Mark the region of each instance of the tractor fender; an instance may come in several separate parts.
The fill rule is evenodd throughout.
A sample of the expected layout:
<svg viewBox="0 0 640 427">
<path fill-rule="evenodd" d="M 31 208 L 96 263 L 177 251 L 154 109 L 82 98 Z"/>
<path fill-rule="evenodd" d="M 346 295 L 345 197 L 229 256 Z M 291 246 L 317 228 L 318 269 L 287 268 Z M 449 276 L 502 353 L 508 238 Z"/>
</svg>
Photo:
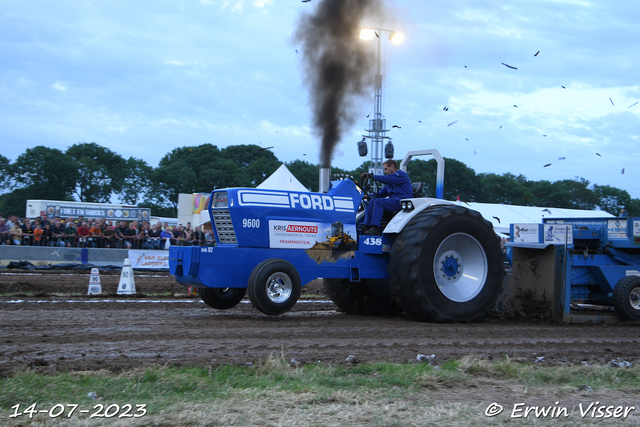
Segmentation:
<svg viewBox="0 0 640 427">
<path fill-rule="evenodd" d="M 384 230 L 384 233 L 399 233 L 403 230 L 407 223 L 422 211 L 430 207 L 438 205 L 458 205 L 457 202 L 434 198 L 414 198 L 412 199 L 402 199 L 402 201 L 410 201 L 414 204 L 414 209 L 408 212 L 402 211 L 399 212 L 393 217 Z"/>
</svg>

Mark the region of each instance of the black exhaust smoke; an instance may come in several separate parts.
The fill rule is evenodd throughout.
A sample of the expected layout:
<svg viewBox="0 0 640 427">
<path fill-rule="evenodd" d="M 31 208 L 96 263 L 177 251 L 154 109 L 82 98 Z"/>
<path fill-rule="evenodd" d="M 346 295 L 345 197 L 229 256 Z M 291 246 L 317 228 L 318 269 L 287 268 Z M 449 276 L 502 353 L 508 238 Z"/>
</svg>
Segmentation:
<svg viewBox="0 0 640 427">
<path fill-rule="evenodd" d="M 302 44 L 304 81 L 310 92 L 310 101 L 313 112 L 313 126 L 316 133 L 321 139 L 320 163 L 323 168 L 330 168 L 332 155 L 344 132 L 354 125 L 358 117 L 357 103 L 367 96 L 372 96 L 375 80 L 377 60 L 373 43 L 366 43 L 359 39 L 360 31 L 364 25 L 383 16 L 383 0 L 323 0 L 317 4 L 314 13 L 301 16 L 294 36 L 296 41 Z"/>
</svg>

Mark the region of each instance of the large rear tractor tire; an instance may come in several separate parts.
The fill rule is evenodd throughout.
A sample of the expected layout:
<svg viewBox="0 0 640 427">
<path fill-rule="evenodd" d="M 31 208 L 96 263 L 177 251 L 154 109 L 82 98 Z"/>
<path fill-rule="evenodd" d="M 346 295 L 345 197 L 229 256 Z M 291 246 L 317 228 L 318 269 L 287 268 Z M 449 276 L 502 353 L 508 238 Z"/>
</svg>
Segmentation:
<svg viewBox="0 0 640 427">
<path fill-rule="evenodd" d="M 625 318 L 635 320 L 640 320 L 640 276 L 626 276 L 618 281 L 614 289 L 613 296 L 613 304 L 616 311 L 619 315 Z"/>
<path fill-rule="evenodd" d="M 246 288 L 198 288 L 198 293 L 205 304 L 216 309 L 228 309 L 237 305 L 243 298 L 246 293 Z"/>
<path fill-rule="evenodd" d="M 375 315 L 395 315 L 399 314 L 403 311 L 393 299 L 389 292 L 388 280 L 383 280 L 366 279 L 359 282 L 352 282 L 347 279 L 334 279 L 324 278 L 323 283 L 324 287 L 330 298 L 340 311 L 350 314 Z M 373 291 L 372 286 L 377 286 L 381 289 L 385 289 L 389 295 L 382 295 Z"/>
<path fill-rule="evenodd" d="M 499 238 L 495 233 L 491 224 L 476 211 L 453 205 L 440 205 L 425 209 L 407 224 L 394 243 L 390 251 L 389 271 L 391 279 L 391 289 L 394 293 L 399 306 L 412 318 L 419 321 L 442 322 L 467 322 L 481 319 L 494 304 L 501 290 L 504 275 L 503 258 Z"/>
<path fill-rule="evenodd" d="M 272 315 L 276 315 L 281 314 L 291 309 L 296 303 L 301 293 L 301 281 L 298 273 L 293 265 L 284 260 L 275 258 L 265 260 L 255 267 L 250 276 L 248 283 L 248 289 L 249 297 L 255 308 L 265 314 Z"/>
</svg>

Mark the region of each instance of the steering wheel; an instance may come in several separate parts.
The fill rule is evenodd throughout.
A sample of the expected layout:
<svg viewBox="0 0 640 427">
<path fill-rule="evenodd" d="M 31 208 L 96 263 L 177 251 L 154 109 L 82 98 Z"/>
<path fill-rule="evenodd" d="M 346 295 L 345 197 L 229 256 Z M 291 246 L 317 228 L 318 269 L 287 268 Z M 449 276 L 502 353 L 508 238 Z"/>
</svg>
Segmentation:
<svg viewBox="0 0 640 427">
<path fill-rule="evenodd" d="M 361 188 L 365 194 L 371 198 L 375 197 L 377 193 L 374 191 L 372 189 L 374 182 L 375 182 L 370 174 L 366 174 L 368 175 L 365 175 L 363 179 L 362 178 Z"/>
</svg>

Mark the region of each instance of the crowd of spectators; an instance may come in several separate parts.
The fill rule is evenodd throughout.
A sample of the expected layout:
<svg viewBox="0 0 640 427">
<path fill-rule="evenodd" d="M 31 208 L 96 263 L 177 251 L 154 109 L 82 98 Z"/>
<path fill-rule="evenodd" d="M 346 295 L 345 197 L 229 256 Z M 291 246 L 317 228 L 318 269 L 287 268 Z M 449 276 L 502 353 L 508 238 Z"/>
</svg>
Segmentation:
<svg viewBox="0 0 640 427">
<path fill-rule="evenodd" d="M 186 246 L 212 246 L 214 242 L 213 232 L 209 230 L 202 230 L 200 226 L 192 228 L 190 223 L 170 226 L 167 222 L 158 222 L 152 225 L 147 221 L 114 221 L 103 218 L 99 219 L 86 219 L 81 216 L 77 218 L 64 218 L 57 217 L 50 220 L 46 214 L 32 220 L 28 218 L 20 220 L 17 215 L 10 215 L 6 219 L 0 213 L 0 245 L 7 245 L 46 246 L 61 247 L 138 249 L 167 249 L 169 245 Z"/>
</svg>

